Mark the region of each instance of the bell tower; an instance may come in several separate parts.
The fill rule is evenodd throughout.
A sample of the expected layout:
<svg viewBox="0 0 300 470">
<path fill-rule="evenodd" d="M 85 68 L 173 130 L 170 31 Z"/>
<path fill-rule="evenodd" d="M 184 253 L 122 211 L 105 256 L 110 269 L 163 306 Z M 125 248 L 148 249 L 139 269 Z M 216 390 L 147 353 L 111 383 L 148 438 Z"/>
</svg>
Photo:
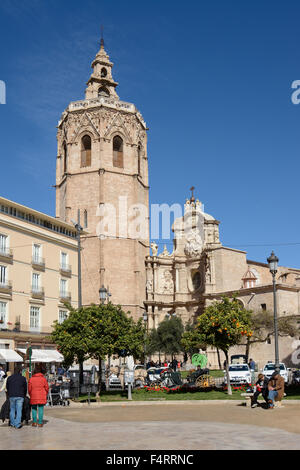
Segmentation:
<svg viewBox="0 0 300 470">
<path fill-rule="evenodd" d="M 81 223 L 85 233 L 82 237 L 82 304 L 99 303 L 99 288 L 103 285 L 110 290 L 112 303 L 121 305 L 125 311 L 130 311 L 135 318 L 139 318 L 143 311 L 145 296 L 145 258 L 149 251 L 149 201 L 147 139 L 147 126 L 134 104 L 121 101 L 116 91 L 117 84 L 112 77 L 112 63 L 104 48 L 104 43 L 102 38 L 100 49 L 92 63 L 92 73 L 87 83 L 84 100 L 71 102 L 62 115 L 58 124 L 57 139 L 56 192 L 56 217 L 66 221 L 77 220 L 77 214 L 79 209 Z"/>
</svg>

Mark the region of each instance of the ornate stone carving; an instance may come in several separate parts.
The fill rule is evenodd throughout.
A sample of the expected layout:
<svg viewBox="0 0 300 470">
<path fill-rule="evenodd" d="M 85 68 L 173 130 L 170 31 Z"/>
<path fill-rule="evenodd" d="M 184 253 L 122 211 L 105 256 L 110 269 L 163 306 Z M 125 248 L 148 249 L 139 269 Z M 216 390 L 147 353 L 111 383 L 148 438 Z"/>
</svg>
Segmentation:
<svg viewBox="0 0 300 470">
<path fill-rule="evenodd" d="M 187 243 L 185 244 L 184 251 L 187 257 L 197 257 L 201 255 L 203 244 L 202 239 L 199 234 L 198 232 L 193 230 L 187 237 Z"/>
</svg>

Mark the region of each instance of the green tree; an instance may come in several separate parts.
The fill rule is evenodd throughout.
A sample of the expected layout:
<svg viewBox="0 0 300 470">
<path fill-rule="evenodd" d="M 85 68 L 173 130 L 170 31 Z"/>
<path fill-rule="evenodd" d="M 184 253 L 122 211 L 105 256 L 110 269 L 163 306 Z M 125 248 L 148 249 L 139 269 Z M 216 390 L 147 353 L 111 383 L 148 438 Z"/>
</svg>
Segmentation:
<svg viewBox="0 0 300 470">
<path fill-rule="evenodd" d="M 180 317 L 174 316 L 169 317 L 171 318 L 165 318 L 159 325 L 157 329 L 154 329 L 149 333 L 147 343 L 147 349 L 148 353 L 152 354 L 155 352 L 167 354 L 171 355 L 173 360 L 175 355 L 182 352 L 182 348 L 181 341 L 184 330 L 184 328 Z"/>
<path fill-rule="evenodd" d="M 252 336 L 250 316 L 251 312 L 242 307 L 240 303 L 235 297 L 232 300 L 224 296 L 220 302 L 216 301 L 205 309 L 204 313 L 198 317 L 196 328 L 195 330 L 197 334 L 192 341 L 195 341 L 197 337 L 198 344 L 204 344 L 215 347 L 223 351 L 226 359 L 226 371 L 228 390 L 228 394 L 231 395 L 232 391 L 230 383 L 228 366 L 229 364 L 229 351 L 230 347 L 237 345 L 245 338 Z"/>
<path fill-rule="evenodd" d="M 145 329 L 142 323 L 142 319 L 136 322 L 118 306 L 109 303 L 106 305 L 93 305 L 75 310 L 69 306 L 69 317 L 62 323 L 54 322 L 54 328 L 50 338 L 58 345 L 60 351 L 64 356 L 66 365 L 71 365 L 74 361 L 79 363 L 89 358 L 99 360 L 99 374 L 101 379 L 101 361 L 107 357 L 115 354 L 127 356 L 131 355 L 135 358 L 139 358 L 143 356 L 144 348 L 144 339 Z"/>
<path fill-rule="evenodd" d="M 269 340 L 274 334 L 274 317 L 272 312 L 266 311 L 260 311 L 258 312 L 253 312 L 251 316 L 251 324 L 252 336 L 248 336 L 246 339 L 246 355 L 248 360 L 250 353 L 250 349 L 253 344 L 259 343 L 263 343 Z M 297 320 L 299 319 L 299 316 L 293 315 L 286 315 L 282 316 L 278 316 L 277 322 L 278 324 L 278 337 L 284 337 L 288 336 L 293 337 L 299 334 L 299 328 L 297 324 Z"/>
</svg>

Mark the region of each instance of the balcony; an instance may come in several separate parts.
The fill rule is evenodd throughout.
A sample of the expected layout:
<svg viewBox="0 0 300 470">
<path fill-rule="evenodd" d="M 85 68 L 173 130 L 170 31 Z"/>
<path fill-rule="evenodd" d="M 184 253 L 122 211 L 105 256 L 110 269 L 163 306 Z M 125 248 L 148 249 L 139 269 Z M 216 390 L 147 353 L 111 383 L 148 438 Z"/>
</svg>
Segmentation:
<svg viewBox="0 0 300 470">
<path fill-rule="evenodd" d="M 13 252 L 11 249 L 4 247 L 0 247 L 0 260 L 5 262 L 8 263 L 12 263 L 13 261 Z"/>
<path fill-rule="evenodd" d="M 5 294 L 12 294 L 12 285 L 11 281 L 5 281 L 1 283 L 0 284 L 0 293 Z"/>
<path fill-rule="evenodd" d="M 43 287 L 32 286 L 31 289 L 31 297 L 35 299 L 44 300 L 45 295 Z"/>
<path fill-rule="evenodd" d="M 31 263 L 33 268 L 37 270 L 44 271 L 45 269 L 45 259 L 40 257 L 32 257 L 32 263 Z"/>
<path fill-rule="evenodd" d="M 60 274 L 64 276 L 71 277 L 72 271 L 71 265 L 67 264 L 61 264 L 60 267 Z"/>
<path fill-rule="evenodd" d="M 59 298 L 61 302 L 71 302 L 71 292 L 61 291 L 60 290 Z"/>
</svg>

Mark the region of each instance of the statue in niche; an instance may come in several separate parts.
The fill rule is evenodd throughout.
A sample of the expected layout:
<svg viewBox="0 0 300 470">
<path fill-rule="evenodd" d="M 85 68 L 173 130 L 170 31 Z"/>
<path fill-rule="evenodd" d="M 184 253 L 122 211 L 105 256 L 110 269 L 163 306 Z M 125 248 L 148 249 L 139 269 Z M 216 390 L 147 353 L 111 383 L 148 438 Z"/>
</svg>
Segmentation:
<svg viewBox="0 0 300 470">
<path fill-rule="evenodd" d="M 158 250 L 158 246 L 155 242 L 151 242 L 150 247 L 151 245 L 152 252 L 152 256 L 157 256 Z"/>
<path fill-rule="evenodd" d="M 146 288 L 147 292 L 152 292 L 153 290 L 153 281 L 152 279 L 148 279 L 146 283 Z"/>
<path fill-rule="evenodd" d="M 163 274 L 163 291 L 167 293 L 173 293 L 174 287 L 173 279 L 172 274 L 170 271 L 165 270 Z"/>
<path fill-rule="evenodd" d="M 207 254 L 206 259 L 206 266 L 205 264 L 206 272 L 205 277 L 206 283 L 211 283 L 212 276 L 211 275 L 211 261 L 209 256 Z"/>
</svg>

